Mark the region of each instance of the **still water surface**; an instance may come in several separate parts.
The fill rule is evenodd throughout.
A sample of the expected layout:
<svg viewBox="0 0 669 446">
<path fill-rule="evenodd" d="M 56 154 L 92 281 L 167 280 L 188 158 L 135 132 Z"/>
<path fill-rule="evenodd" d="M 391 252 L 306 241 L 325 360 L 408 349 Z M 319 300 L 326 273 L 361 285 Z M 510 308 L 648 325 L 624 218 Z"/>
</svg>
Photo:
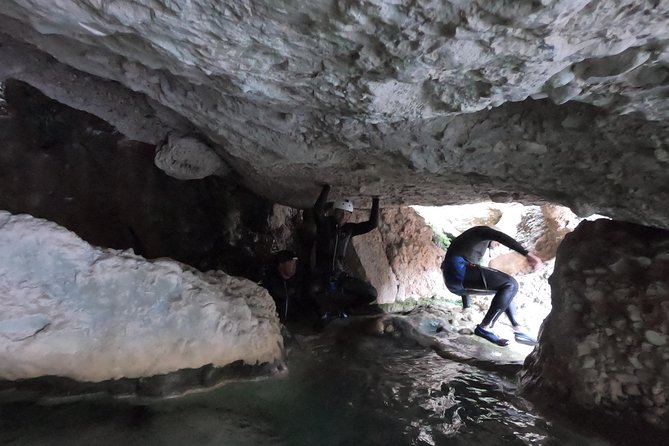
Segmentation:
<svg viewBox="0 0 669 446">
<path fill-rule="evenodd" d="M 253 445 L 320 446 L 367 445 L 612 445 L 596 435 L 582 433 L 565 423 L 544 418 L 526 401 L 515 395 L 515 377 L 504 367 L 499 372 L 483 371 L 469 365 L 446 360 L 429 351 L 403 347 L 385 338 L 365 338 L 345 343 L 337 342 L 321 337 L 302 337 L 289 354 L 289 372 L 280 377 L 262 381 L 233 383 L 212 391 L 161 401 L 84 401 L 54 404 L 12 403 L 0 404 L 0 445 L 146 445 L 203 445 L 247 446 Z"/>
</svg>

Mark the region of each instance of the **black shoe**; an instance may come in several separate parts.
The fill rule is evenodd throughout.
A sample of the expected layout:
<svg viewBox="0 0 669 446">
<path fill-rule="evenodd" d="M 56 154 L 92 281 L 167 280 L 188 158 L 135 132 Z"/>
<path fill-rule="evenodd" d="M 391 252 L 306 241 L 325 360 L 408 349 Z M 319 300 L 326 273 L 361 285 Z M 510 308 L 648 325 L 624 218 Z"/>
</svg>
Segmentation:
<svg viewBox="0 0 669 446">
<path fill-rule="evenodd" d="M 491 331 L 482 328 L 478 324 L 475 329 L 474 334 L 487 340 L 490 342 L 499 346 L 506 346 L 510 342 L 506 339 L 501 338 Z"/>
</svg>

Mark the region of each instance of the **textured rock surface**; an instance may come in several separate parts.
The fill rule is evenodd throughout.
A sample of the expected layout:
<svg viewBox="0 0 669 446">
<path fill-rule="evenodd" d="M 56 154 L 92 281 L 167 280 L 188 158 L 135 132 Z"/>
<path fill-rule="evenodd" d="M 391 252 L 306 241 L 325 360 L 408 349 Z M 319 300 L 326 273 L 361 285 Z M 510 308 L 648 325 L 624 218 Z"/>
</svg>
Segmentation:
<svg viewBox="0 0 669 446">
<path fill-rule="evenodd" d="M 50 375 L 94 382 L 125 377 L 132 378 L 157 375 L 206 365 L 223 366 L 239 361 L 252 365 L 280 361 L 282 357 L 282 340 L 273 302 L 266 291 L 247 280 L 234 278 L 220 272 L 200 273 L 182 264 L 166 259 L 151 262 L 127 252 L 95 248 L 68 231 L 50 222 L 25 215 L 14 215 L 0 211 L 0 293 L 3 297 L 0 321 L 0 379 L 19 379 Z"/>
<path fill-rule="evenodd" d="M 15 214 L 25 213 L 52 221 L 72 231 L 93 245 L 119 249 L 133 249 L 135 253 L 147 258 L 169 257 L 202 270 L 219 269 L 233 275 L 259 280 L 260 272 L 276 238 L 286 238 L 274 224 L 270 226 L 267 221 L 272 214 L 272 205 L 229 179 L 211 176 L 201 180 L 180 181 L 168 176 L 153 165 L 154 147 L 147 144 L 129 141 L 100 119 L 50 100 L 33 88 L 21 82 L 6 82 L 7 114 L 0 117 L 0 140 L 4 141 L 0 155 L 0 208 Z"/>
<path fill-rule="evenodd" d="M 156 144 L 172 129 L 195 130 L 253 190 L 275 201 L 308 207 L 323 180 L 341 186 L 351 197 L 379 193 L 388 204 L 447 204 L 484 199 L 536 201 L 542 199 L 570 206 L 581 216 L 596 212 L 616 218 L 669 227 L 667 179 L 668 147 L 667 108 L 667 2 L 562 0 L 557 2 L 501 1 L 438 2 L 423 0 L 406 4 L 387 1 L 246 2 L 129 0 L 106 2 L 95 0 L 12 0 L 4 3 L 1 16 L 0 78 L 21 78 L 63 102 L 101 115 L 130 137 Z"/>
<path fill-rule="evenodd" d="M 389 265 L 397 284 L 392 301 L 400 301 L 410 298 L 421 298 L 435 296 L 443 296 L 449 293 L 445 287 L 440 267 L 445 252 L 433 242 L 433 233 L 430 227 L 426 225 L 424 220 L 411 208 L 396 208 L 383 210 L 379 231 L 385 248 L 386 259 L 390 259 Z M 357 242 L 355 249 L 359 252 Z"/>
<path fill-rule="evenodd" d="M 224 175 L 228 172 L 223 162 L 213 150 L 205 144 L 195 138 L 186 136 L 181 136 L 170 134 L 164 144 L 159 147 L 156 152 L 155 161 L 156 166 L 170 175 L 180 180 L 201 179 L 214 174 Z"/>
<path fill-rule="evenodd" d="M 551 278 L 553 310 L 544 325 L 539 347 L 528 358 L 522 381 L 527 392 L 561 398 L 567 403 L 587 409 L 601 409 L 614 416 L 633 422 L 639 418 L 665 428 L 669 427 L 667 392 L 669 385 L 669 284 L 669 235 L 667 231 L 604 220 L 581 223 L 575 231 L 566 237 L 558 252 L 554 274 Z"/>
</svg>

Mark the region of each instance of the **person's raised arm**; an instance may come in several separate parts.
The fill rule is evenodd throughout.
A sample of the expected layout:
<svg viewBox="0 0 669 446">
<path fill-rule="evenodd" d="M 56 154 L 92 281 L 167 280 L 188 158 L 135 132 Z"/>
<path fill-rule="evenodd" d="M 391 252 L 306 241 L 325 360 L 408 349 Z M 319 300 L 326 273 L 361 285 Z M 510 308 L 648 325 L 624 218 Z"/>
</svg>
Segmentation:
<svg viewBox="0 0 669 446">
<path fill-rule="evenodd" d="M 486 226 L 480 226 L 476 228 L 476 231 L 481 238 L 484 239 L 498 242 L 507 247 L 523 255 L 523 256 L 527 256 L 528 250 L 524 248 L 521 244 L 511 237 L 506 234 L 502 232 Z"/>
<path fill-rule="evenodd" d="M 355 224 L 353 228 L 352 235 L 358 235 L 367 233 L 374 229 L 378 226 L 379 218 L 379 198 L 376 196 L 372 198 L 372 206 L 370 212 L 370 216 L 368 221 Z"/>
<path fill-rule="evenodd" d="M 525 256 L 528 262 L 535 272 L 543 266 L 543 261 L 535 254 L 530 252 L 521 245 L 521 244 L 511 237 L 504 233 L 491 228 L 482 226 L 480 230 L 484 233 L 486 239 L 496 241 L 513 250 Z"/>
<path fill-rule="evenodd" d="M 323 184 L 322 188 L 318 198 L 314 205 L 313 210 L 314 217 L 317 222 L 321 222 L 325 216 L 325 206 L 331 187 L 329 184 Z"/>
</svg>

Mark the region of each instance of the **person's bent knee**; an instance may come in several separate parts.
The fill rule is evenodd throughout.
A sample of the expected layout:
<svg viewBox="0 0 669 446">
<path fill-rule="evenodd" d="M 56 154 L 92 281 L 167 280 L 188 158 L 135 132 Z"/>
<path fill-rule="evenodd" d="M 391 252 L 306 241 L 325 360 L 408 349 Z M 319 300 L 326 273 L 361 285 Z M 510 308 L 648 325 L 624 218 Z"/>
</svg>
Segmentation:
<svg viewBox="0 0 669 446">
<path fill-rule="evenodd" d="M 519 288 L 519 285 L 516 279 L 510 276 L 507 282 L 504 286 L 508 288 L 510 292 L 512 292 L 514 296 L 518 292 Z"/>
</svg>

